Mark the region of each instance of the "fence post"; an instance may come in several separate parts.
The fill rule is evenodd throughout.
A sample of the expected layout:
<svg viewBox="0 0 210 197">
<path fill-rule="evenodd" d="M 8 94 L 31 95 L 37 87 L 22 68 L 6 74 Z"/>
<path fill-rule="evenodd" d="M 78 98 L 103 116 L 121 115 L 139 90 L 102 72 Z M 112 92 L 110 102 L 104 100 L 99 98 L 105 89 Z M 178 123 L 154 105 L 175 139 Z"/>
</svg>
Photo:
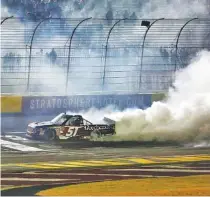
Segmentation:
<svg viewBox="0 0 210 197">
<path fill-rule="evenodd" d="M 147 29 L 144 35 L 142 46 L 141 60 L 140 67 L 140 72 L 139 87 L 139 91 L 141 90 L 141 86 L 142 82 L 141 84 L 142 79 L 141 81 L 142 77 L 142 72 L 143 62 L 144 50 L 144 46 L 147 34 L 149 30 L 156 22 L 160 20 L 164 20 L 164 18 L 159 18 L 161 19 L 157 19 L 152 22 L 147 28 Z"/>
<path fill-rule="evenodd" d="M 92 17 L 88 18 L 86 18 L 79 22 L 75 28 L 74 29 L 71 35 L 70 40 L 69 48 L 68 57 L 67 71 L 66 80 L 66 92 L 65 90 L 67 96 L 68 84 L 69 72 L 70 66 L 70 62 L 71 50 L 72 40 L 75 32 L 80 25 L 81 24 L 85 21 L 92 19 Z"/>
</svg>

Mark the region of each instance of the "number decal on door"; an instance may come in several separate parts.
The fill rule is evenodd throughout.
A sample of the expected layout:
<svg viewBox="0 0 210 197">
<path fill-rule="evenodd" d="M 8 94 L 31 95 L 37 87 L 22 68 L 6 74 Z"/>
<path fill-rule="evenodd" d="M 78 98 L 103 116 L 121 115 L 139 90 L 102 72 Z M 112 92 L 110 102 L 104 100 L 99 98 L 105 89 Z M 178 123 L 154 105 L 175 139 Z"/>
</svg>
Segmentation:
<svg viewBox="0 0 210 197">
<path fill-rule="evenodd" d="M 68 131 L 66 135 L 66 136 L 71 137 L 76 136 L 77 132 L 79 128 L 77 127 L 69 127 Z"/>
</svg>

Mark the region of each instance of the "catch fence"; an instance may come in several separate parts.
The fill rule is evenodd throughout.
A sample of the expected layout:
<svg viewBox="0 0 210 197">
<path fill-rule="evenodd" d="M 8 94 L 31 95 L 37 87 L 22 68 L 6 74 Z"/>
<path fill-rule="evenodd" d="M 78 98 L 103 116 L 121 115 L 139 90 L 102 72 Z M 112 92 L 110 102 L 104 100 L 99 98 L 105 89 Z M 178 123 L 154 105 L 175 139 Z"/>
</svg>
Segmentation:
<svg viewBox="0 0 210 197">
<path fill-rule="evenodd" d="M 165 92 L 172 85 L 176 71 L 187 66 L 192 57 L 199 51 L 205 49 L 210 50 L 210 19 L 201 19 L 197 18 L 187 19 L 138 19 L 134 20 L 128 19 L 113 19 L 113 20 L 89 18 L 81 19 L 57 18 L 46 18 L 38 21 L 34 21 L 23 18 L 8 17 L 2 19 L 1 26 L 1 89 L 3 94 L 54 95 L 95 94 L 123 94 Z"/>
</svg>

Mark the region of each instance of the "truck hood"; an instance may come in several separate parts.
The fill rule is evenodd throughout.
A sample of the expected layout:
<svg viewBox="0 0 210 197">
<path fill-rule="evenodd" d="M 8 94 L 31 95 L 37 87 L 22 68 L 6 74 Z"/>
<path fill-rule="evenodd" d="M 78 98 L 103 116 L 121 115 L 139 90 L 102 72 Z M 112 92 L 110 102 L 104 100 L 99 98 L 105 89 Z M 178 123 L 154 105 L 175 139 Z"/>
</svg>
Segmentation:
<svg viewBox="0 0 210 197">
<path fill-rule="evenodd" d="M 51 122 L 49 121 L 46 121 L 42 122 L 34 122 L 29 124 L 28 126 L 32 128 L 44 126 L 50 126 L 55 125 Z"/>
</svg>

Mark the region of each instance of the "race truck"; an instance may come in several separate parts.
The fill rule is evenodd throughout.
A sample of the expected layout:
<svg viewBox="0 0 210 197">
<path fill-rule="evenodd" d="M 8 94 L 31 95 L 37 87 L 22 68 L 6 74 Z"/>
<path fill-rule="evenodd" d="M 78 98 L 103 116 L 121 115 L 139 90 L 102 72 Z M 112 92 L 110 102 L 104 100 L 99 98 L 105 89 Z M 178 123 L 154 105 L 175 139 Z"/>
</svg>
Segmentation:
<svg viewBox="0 0 210 197">
<path fill-rule="evenodd" d="M 43 139 L 48 141 L 52 141 L 57 139 L 61 139 L 65 140 L 70 139 L 82 139 L 89 138 L 94 139 L 99 138 L 106 135 L 114 135 L 115 133 L 115 124 L 110 123 L 104 124 L 94 124 L 91 122 L 85 119 L 80 115 L 71 115 L 64 113 L 60 114 L 50 121 L 42 122 L 34 122 L 29 124 L 27 128 L 26 137 L 34 139 Z"/>
</svg>

